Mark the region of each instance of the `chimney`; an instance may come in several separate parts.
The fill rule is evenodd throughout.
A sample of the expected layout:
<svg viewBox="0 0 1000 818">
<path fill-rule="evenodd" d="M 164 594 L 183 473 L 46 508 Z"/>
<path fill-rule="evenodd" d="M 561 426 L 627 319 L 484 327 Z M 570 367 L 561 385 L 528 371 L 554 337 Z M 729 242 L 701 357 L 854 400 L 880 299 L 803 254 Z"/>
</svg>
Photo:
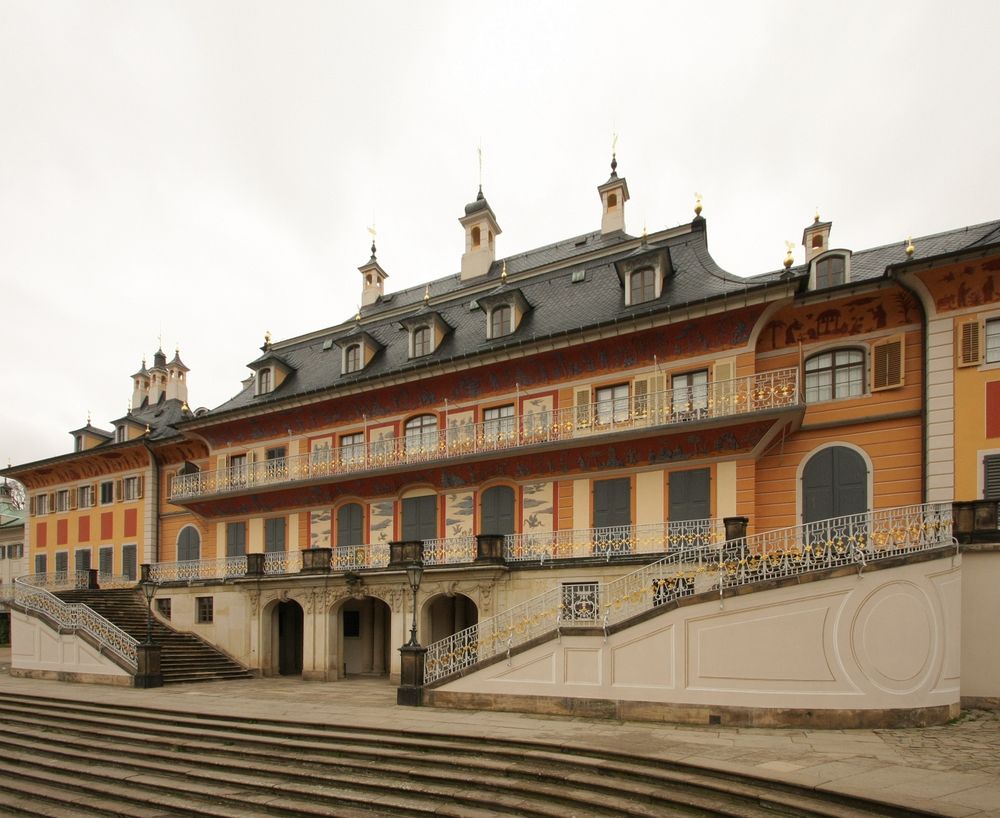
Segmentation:
<svg viewBox="0 0 1000 818">
<path fill-rule="evenodd" d="M 465 231 L 465 251 L 462 257 L 460 279 L 465 281 L 486 275 L 495 259 L 495 239 L 501 232 L 495 216 L 484 196 L 480 185 L 476 200 L 465 207 L 465 216 L 459 219 Z"/>
<path fill-rule="evenodd" d="M 611 165 L 611 174 L 608 180 L 597 188 L 602 202 L 602 213 L 601 234 L 606 234 L 625 230 L 624 205 L 630 199 L 627 184 L 625 178 L 619 178 L 616 171 L 617 167 L 616 155 L 613 153 Z"/>
<path fill-rule="evenodd" d="M 829 238 L 833 222 L 821 222 L 818 210 L 814 217 L 814 222 L 804 229 L 802 243 L 805 249 L 805 260 L 808 264 L 815 257 L 829 250 Z"/>
</svg>

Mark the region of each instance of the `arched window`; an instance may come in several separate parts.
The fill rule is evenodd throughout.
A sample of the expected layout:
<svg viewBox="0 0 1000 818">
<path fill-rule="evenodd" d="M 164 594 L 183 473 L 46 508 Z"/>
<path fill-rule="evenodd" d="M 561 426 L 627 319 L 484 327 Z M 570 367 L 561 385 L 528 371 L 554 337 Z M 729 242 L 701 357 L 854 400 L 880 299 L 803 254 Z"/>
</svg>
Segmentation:
<svg viewBox="0 0 1000 818">
<path fill-rule="evenodd" d="M 630 304 L 637 304 L 652 300 L 656 297 L 655 288 L 655 271 L 651 268 L 645 268 L 634 272 L 630 275 Z"/>
<path fill-rule="evenodd" d="M 271 371 L 268 367 L 259 371 L 258 376 L 258 394 L 268 394 L 271 390 Z"/>
<path fill-rule="evenodd" d="M 429 414 L 425 414 L 410 419 L 405 425 L 405 444 L 407 454 L 431 451 L 437 448 L 437 416 Z"/>
<path fill-rule="evenodd" d="M 823 246 L 823 238 L 822 234 L 815 234 L 812 239 L 812 247 L 816 249 L 821 249 Z"/>
<path fill-rule="evenodd" d="M 481 502 L 480 527 L 480 534 L 500 534 L 505 535 L 515 533 L 515 497 L 514 490 L 508 486 L 493 486 L 482 493 Z"/>
<path fill-rule="evenodd" d="M 868 509 L 868 466 L 860 453 L 846 446 L 831 446 L 814 453 L 805 465 L 802 474 L 802 521 L 806 524 L 837 517 L 865 513 Z"/>
<path fill-rule="evenodd" d="M 832 255 L 816 261 L 814 285 L 816 289 L 839 285 L 846 283 L 846 258 L 842 255 Z"/>
<path fill-rule="evenodd" d="M 815 355 L 805 361 L 805 394 L 807 403 L 840 398 L 856 397 L 864 394 L 864 351 L 857 349 L 837 349 Z"/>
<path fill-rule="evenodd" d="M 177 546 L 177 561 L 191 561 L 200 559 L 200 533 L 192 526 L 187 526 L 181 530 L 178 537 Z"/>
<path fill-rule="evenodd" d="M 614 193 L 610 193 L 607 198 L 608 206 L 609 210 L 613 209 L 617 207 L 617 195 Z"/>
<path fill-rule="evenodd" d="M 345 354 L 345 372 L 350 373 L 358 371 L 361 367 L 361 348 L 359 344 L 355 344 L 347 347 Z"/>
<path fill-rule="evenodd" d="M 337 513 L 337 547 L 363 545 L 364 543 L 363 508 L 360 503 L 349 503 L 342 506 Z"/>
<path fill-rule="evenodd" d="M 492 310 L 490 316 L 491 321 L 490 326 L 490 338 L 496 338 L 501 337 L 511 332 L 511 319 L 512 311 L 510 305 L 499 305 Z"/>
<path fill-rule="evenodd" d="M 422 326 L 414 330 L 412 338 L 413 348 L 413 357 L 418 357 L 426 355 L 432 351 L 431 346 L 431 341 L 432 337 L 430 327 L 426 326 Z"/>
<path fill-rule="evenodd" d="M 481 243 L 481 230 L 479 226 L 474 226 L 471 231 L 471 241 L 473 247 L 479 247 Z"/>
</svg>

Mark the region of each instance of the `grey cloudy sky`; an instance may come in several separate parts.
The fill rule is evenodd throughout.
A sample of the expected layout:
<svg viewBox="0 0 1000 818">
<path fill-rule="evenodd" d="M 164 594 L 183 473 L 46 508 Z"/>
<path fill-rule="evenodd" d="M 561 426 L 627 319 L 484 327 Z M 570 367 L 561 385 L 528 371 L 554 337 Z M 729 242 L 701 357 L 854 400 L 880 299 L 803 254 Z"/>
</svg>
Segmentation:
<svg viewBox="0 0 1000 818">
<path fill-rule="evenodd" d="M 0 0 L 0 264 L 3 332 L 0 461 L 19 463 L 67 452 L 89 409 L 97 426 L 125 414 L 132 374 L 162 339 L 169 355 L 177 343 L 190 368 L 191 406 L 216 406 L 236 392 L 268 328 L 277 340 L 334 324 L 354 315 L 373 217 L 389 291 L 457 272 L 464 241 L 457 218 L 477 191 L 477 145 L 485 154 L 484 189 L 503 229 L 497 254 L 506 256 L 600 227 L 597 186 L 607 178 L 611 133 L 618 131 L 619 172 L 630 182 L 627 228 L 636 235 L 690 220 L 695 190 L 703 193 L 712 254 L 729 271 L 746 275 L 779 267 L 786 238 L 798 242 L 816 207 L 833 222 L 833 245 L 859 249 L 999 217 L 995 34 L 1000 28 L 997 2 L 474 3 L 470 2 L 61 2 Z"/>
</svg>

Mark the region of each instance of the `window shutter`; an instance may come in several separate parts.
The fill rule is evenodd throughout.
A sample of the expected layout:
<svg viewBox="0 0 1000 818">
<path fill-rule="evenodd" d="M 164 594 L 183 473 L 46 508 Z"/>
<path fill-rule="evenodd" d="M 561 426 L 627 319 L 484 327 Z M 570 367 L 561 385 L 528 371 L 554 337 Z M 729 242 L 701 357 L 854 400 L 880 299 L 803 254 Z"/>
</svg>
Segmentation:
<svg viewBox="0 0 1000 818">
<path fill-rule="evenodd" d="M 1000 500 L 1000 455 L 988 455 L 984 457 L 984 488 L 983 495 L 984 499 L 995 500 Z"/>
<path fill-rule="evenodd" d="M 735 376 L 735 361 L 731 359 L 717 361 L 713 368 L 713 384 L 709 393 L 712 408 L 715 414 L 730 414 L 733 410 L 734 385 L 732 381 Z"/>
<path fill-rule="evenodd" d="M 115 497 L 115 501 L 119 502 L 123 500 L 124 495 L 123 486 L 123 479 L 116 479 L 114 485 Z"/>
<path fill-rule="evenodd" d="M 590 427 L 592 420 L 590 415 L 591 393 L 588 387 L 587 389 L 577 389 L 575 395 L 576 417 L 576 422 L 578 427 Z"/>
<path fill-rule="evenodd" d="M 637 418 L 644 418 L 648 416 L 649 404 L 649 380 L 644 378 L 642 379 L 636 379 L 633 385 L 633 416 Z"/>
<path fill-rule="evenodd" d="M 33 494 L 29 499 L 29 514 L 34 517 L 36 513 L 36 498 Z"/>
<path fill-rule="evenodd" d="M 47 508 L 48 513 L 53 513 L 56 507 L 55 502 L 56 498 L 56 494 L 53 492 L 48 495 L 48 499 Z"/>
<path fill-rule="evenodd" d="M 875 342 L 872 346 L 871 376 L 872 392 L 900 387 L 904 384 L 904 365 L 903 356 L 905 344 L 903 336 L 899 335 L 886 340 Z"/>
<path fill-rule="evenodd" d="M 69 510 L 77 510 L 78 506 L 78 502 L 79 488 L 73 488 L 68 491 Z"/>
<path fill-rule="evenodd" d="M 957 348 L 958 360 L 957 365 L 961 367 L 978 365 L 982 360 L 981 326 L 978 320 L 969 320 L 958 323 L 958 330 Z"/>
<path fill-rule="evenodd" d="M 135 499 L 140 499 L 143 497 L 144 481 L 144 476 L 141 475 L 137 477 L 136 484 L 136 495 Z"/>
</svg>

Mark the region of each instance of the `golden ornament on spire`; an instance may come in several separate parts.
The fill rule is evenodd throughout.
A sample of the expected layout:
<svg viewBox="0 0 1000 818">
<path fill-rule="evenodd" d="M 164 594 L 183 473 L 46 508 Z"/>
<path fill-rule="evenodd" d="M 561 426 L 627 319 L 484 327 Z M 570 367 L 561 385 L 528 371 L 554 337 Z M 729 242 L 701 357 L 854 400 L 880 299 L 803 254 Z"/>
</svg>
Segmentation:
<svg viewBox="0 0 1000 818">
<path fill-rule="evenodd" d="M 430 298 L 429 287 L 428 283 L 425 287 L 425 292 L 423 297 L 423 301 L 426 306 L 429 302 Z"/>
<path fill-rule="evenodd" d="M 786 270 L 790 268 L 794 264 L 793 251 L 794 246 L 793 242 L 785 240 L 786 250 L 786 255 L 783 263 Z"/>
<path fill-rule="evenodd" d="M 814 219 L 814 223 L 819 223 L 820 221 L 820 214 L 818 209 L 818 205 L 817 204 L 815 211 Z"/>
<path fill-rule="evenodd" d="M 915 251 L 915 247 L 912 241 L 912 237 L 907 237 L 907 243 L 905 247 L 905 251 L 908 257 L 912 258 Z"/>
<path fill-rule="evenodd" d="M 362 317 L 361 314 L 360 310 L 360 306 L 358 306 L 357 309 L 356 313 L 354 318 L 355 322 L 360 322 Z"/>
<path fill-rule="evenodd" d="M 696 199 L 694 211 L 696 216 L 700 216 L 703 208 L 702 205 L 702 195 L 696 192 L 694 195 Z"/>
<path fill-rule="evenodd" d="M 266 330 L 264 336 L 265 346 L 270 347 L 272 339 L 272 335 L 270 330 Z"/>
<path fill-rule="evenodd" d="M 506 260 L 504 260 L 502 264 L 501 276 L 500 277 L 502 283 L 506 283 L 507 277 L 507 269 Z"/>
</svg>

